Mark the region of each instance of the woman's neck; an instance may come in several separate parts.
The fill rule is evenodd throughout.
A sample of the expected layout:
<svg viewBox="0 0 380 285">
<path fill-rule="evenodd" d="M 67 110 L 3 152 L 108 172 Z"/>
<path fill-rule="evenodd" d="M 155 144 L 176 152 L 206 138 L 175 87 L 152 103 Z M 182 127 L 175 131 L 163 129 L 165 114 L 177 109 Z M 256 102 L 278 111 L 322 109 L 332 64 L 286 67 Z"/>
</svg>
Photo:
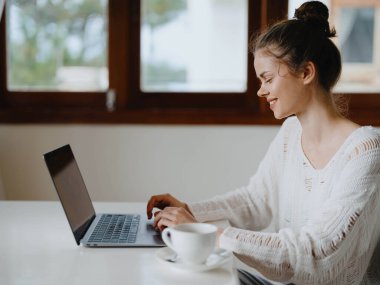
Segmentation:
<svg viewBox="0 0 380 285">
<path fill-rule="evenodd" d="M 337 127 L 344 119 L 337 114 L 325 108 L 321 108 L 315 107 L 316 108 L 311 108 L 305 112 L 297 115 L 298 118 L 302 126 L 303 134 L 303 138 L 316 142 L 322 142 L 327 138 L 331 137 L 332 131 L 336 129 Z"/>
<path fill-rule="evenodd" d="M 311 86 L 307 91 L 309 98 L 307 105 L 296 115 L 302 126 L 303 138 L 307 139 L 316 143 L 321 143 L 325 140 L 329 140 L 334 133 L 333 132 L 349 126 L 352 126 L 353 123 L 338 113 L 331 98 L 331 94 L 323 90 L 317 86 Z"/>
<path fill-rule="evenodd" d="M 352 132 L 360 126 L 339 115 L 332 107 L 324 105 L 323 102 L 316 102 L 311 102 L 303 113 L 296 114 L 301 124 L 302 128 L 301 145 L 306 156 L 315 168 L 323 168 Z"/>
</svg>

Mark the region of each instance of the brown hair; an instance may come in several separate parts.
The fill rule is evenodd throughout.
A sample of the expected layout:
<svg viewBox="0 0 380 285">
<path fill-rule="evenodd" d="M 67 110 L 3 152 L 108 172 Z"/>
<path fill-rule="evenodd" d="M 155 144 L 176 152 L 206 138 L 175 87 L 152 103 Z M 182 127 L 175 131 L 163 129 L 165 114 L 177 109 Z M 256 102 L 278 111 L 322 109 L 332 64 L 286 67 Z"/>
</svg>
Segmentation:
<svg viewBox="0 0 380 285">
<path fill-rule="evenodd" d="M 295 12 L 293 19 L 285 20 L 276 23 L 268 28 L 251 42 L 251 51 L 254 55 L 257 50 L 263 49 L 267 52 L 286 64 L 292 72 L 296 73 L 302 69 L 308 61 L 313 62 L 316 66 L 318 82 L 323 89 L 330 93 L 332 89 L 339 79 L 342 68 L 341 56 L 339 51 L 330 38 L 337 36 L 334 28 L 330 29 L 328 20 L 329 14 L 328 8 L 322 3 L 318 1 L 310 1 L 302 4 Z M 332 103 L 337 103 L 335 99 Z"/>
</svg>

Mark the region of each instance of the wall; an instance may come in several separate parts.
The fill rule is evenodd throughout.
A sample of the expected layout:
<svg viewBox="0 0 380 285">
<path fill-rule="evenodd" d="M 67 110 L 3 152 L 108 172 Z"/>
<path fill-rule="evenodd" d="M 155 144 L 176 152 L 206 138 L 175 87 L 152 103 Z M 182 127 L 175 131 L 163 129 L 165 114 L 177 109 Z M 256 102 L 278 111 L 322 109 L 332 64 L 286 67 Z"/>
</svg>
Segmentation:
<svg viewBox="0 0 380 285">
<path fill-rule="evenodd" d="M 236 188 L 246 184 L 250 176 L 254 173 L 270 142 L 278 131 L 278 126 L 269 127 L 247 126 L 177 126 L 89 125 L 0 125 L 0 183 L 0 197 L 12 200 L 55 200 L 57 197 L 43 160 L 42 154 L 67 143 L 71 144 L 91 197 L 96 201 L 145 201 L 153 194 L 169 192 L 186 201 L 194 201 L 204 199 Z M 2 184 L 4 189 L 3 197 L 1 197 Z"/>
</svg>

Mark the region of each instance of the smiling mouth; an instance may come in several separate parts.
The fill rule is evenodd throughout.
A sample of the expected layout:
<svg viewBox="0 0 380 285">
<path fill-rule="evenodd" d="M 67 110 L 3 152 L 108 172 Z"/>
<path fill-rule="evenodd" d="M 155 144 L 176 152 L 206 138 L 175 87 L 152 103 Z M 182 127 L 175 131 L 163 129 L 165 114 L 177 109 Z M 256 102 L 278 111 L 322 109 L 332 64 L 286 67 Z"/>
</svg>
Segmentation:
<svg viewBox="0 0 380 285">
<path fill-rule="evenodd" d="M 268 105 L 272 105 L 277 102 L 278 99 L 273 99 L 267 102 L 270 104 Z"/>
</svg>

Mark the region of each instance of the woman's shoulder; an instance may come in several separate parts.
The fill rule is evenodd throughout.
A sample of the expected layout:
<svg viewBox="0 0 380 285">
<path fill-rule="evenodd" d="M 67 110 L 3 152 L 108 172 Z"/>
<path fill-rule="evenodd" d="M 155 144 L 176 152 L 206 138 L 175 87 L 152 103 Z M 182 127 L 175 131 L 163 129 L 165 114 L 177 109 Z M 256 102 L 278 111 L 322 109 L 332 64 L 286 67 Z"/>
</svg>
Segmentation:
<svg viewBox="0 0 380 285">
<path fill-rule="evenodd" d="M 380 148 L 380 130 L 377 129 L 371 126 L 362 126 L 353 131 L 351 138 L 353 143 L 368 143 L 372 145 L 367 147 L 377 148 Z"/>
<path fill-rule="evenodd" d="M 295 143 L 299 136 L 301 128 L 300 122 L 298 120 L 295 116 L 291 116 L 291 117 L 286 118 L 282 124 L 272 144 L 276 145 L 281 152 L 282 153 L 288 153 L 289 146 L 294 146 L 297 144 Z"/>
<path fill-rule="evenodd" d="M 282 125 L 285 126 L 295 126 L 300 124 L 298 119 L 294 114 L 293 116 L 287 117 L 284 121 Z"/>
<path fill-rule="evenodd" d="M 284 122 L 282 124 L 280 131 L 283 135 L 285 138 L 289 138 L 291 135 L 296 133 L 300 131 L 301 129 L 301 125 L 297 117 L 296 116 L 292 116 L 287 118 L 286 118 Z M 295 137 L 294 135 L 293 137 Z"/>
<path fill-rule="evenodd" d="M 362 126 L 357 129 L 360 133 L 361 132 L 367 136 L 380 138 L 380 129 L 378 129 L 372 126 L 368 125 L 369 126 Z"/>
<path fill-rule="evenodd" d="M 346 153 L 352 158 L 357 157 L 363 155 L 369 155 L 375 157 L 380 158 L 380 131 L 375 128 L 371 126 L 363 126 L 358 128 L 350 135 L 348 144 L 346 149 Z"/>
</svg>

